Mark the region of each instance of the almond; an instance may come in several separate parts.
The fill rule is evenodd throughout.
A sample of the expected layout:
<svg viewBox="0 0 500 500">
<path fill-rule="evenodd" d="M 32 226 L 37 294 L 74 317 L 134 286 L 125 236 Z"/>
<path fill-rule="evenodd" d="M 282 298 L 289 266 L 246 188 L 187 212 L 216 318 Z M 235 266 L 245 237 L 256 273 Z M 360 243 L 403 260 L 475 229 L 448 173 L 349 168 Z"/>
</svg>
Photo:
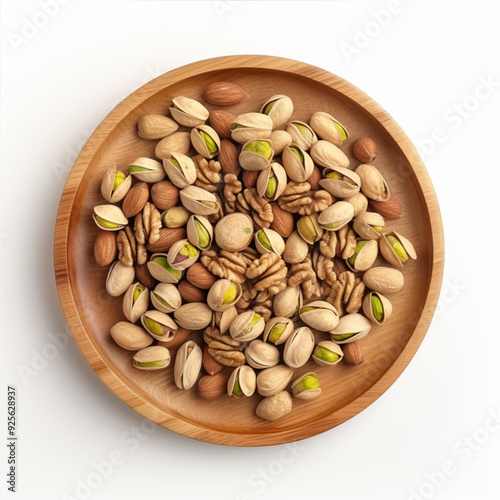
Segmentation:
<svg viewBox="0 0 500 500">
<path fill-rule="evenodd" d="M 144 207 L 148 201 L 149 197 L 149 187 L 147 183 L 143 182 L 139 182 L 132 187 L 128 192 L 123 201 L 122 208 L 124 215 L 128 218 L 133 217 L 139 213 Z"/>
<path fill-rule="evenodd" d="M 138 122 L 138 135 L 144 139 L 153 140 L 162 139 L 175 132 L 180 127 L 173 119 L 162 115 L 152 114 L 150 115 L 146 115 L 141 117 Z"/>
<path fill-rule="evenodd" d="M 238 175 L 240 171 L 238 160 L 239 154 L 237 148 L 233 142 L 224 139 L 221 142 L 218 158 L 222 169 L 226 174 L 231 174 Z"/>
<path fill-rule="evenodd" d="M 147 243 L 147 250 L 154 253 L 160 253 L 168 251 L 173 244 L 178 241 L 186 238 L 186 228 L 161 228 L 159 231 L 159 239 L 154 243 Z"/>
<path fill-rule="evenodd" d="M 344 355 L 344 361 L 348 364 L 353 365 L 357 365 L 361 363 L 365 358 L 365 349 L 361 343 L 357 342 L 352 342 L 342 346 L 342 350 Z"/>
<path fill-rule="evenodd" d="M 96 262 L 101 266 L 107 266 L 111 264 L 115 259 L 117 251 L 116 237 L 116 233 L 113 231 L 106 231 L 100 230 L 96 238 L 94 245 L 94 257 Z"/>
<path fill-rule="evenodd" d="M 158 341 L 157 345 L 169 348 L 169 349 L 178 347 L 186 341 L 191 334 L 191 331 L 183 328 L 179 327 L 175 333 L 173 338 L 167 342 Z"/>
<path fill-rule="evenodd" d="M 230 82 L 215 82 L 207 87 L 204 94 L 204 97 L 206 101 L 213 105 L 222 106 L 228 106 L 240 103 L 242 101 L 248 97 L 245 91 L 237 84 Z"/>
<path fill-rule="evenodd" d="M 380 201 L 370 200 L 369 205 L 371 209 L 377 212 L 385 218 L 388 219 L 399 218 L 402 214 L 403 210 L 401 202 L 396 197 L 392 196 L 386 201 Z"/>
<path fill-rule="evenodd" d="M 322 179 L 322 175 L 320 169 L 316 166 L 315 165 L 313 171 L 311 175 L 307 180 L 307 181 L 311 186 L 311 190 L 312 190 L 316 191 L 322 189 L 319 185 L 319 181 Z"/>
<path fill-rule="evenodd" d="M 208 290 L 218 278 L 216 277 L 209 271 L 200 263 L 196 263 L 188 268 L 186 275 L 187 280 L 193 285 L 199 289 Z"/>
<path fill-rule="evenodd" d="M 260 173 L 260 171 L 255 171 L 245 170 L 242 175 L 242 180 L 245 188 L 254 188 L 257 182 L 257 179 Z"/>
<path fill-rule="evenodd" d="M 218 373 L 213 375 L 206 375 L 201 378 L 198 383 L 198 393 L 202 398 L 210 400 L 215 399 L 220 396 L 226 393 L 227 388 L 228 376 L 223 373 Z"/>
<path fill-rule="evenodd" d="M 215 110 L 210 112 L 209 117 L 209 122 L 212 127 L 217 133 L 221 139 L 231 139 L 231 123 L 235 118 L 235 116 L 225 111 L 219 110 Z"/>
<path fill-rule="evenodd" d="M 151 189 L 151 197 L 154 204 L 159 210 L 166 210 L 176 205 L 179 201 L 179 189 L 175 185 L 168 181 L 162 181 L 155 183 Z"/>
<path fill-rule="evenodd" d="M 224 366 L 219 363 L 209 354 L 208 350 L 208 346 L 205 346 L 202 359 L 204 370 L 210 375 L 214 375 L 219 372 Z"/>
<path fill-rule="evenodd" d="M 371 138 L 367 137 L 360 137 L 354 141 L 352 148 L 353 155 L 357 159 L 363 163 L 369 163 L 375 159 L 377 153 L 376 144 Z"/>
<path fill-rule="evenodd" d="M 143 285 L 149 289 L 153 289 L 155 285 L 156 281 L 151 275 L 147 267 L 147 264 L 136 264 L 135 267 L 136 281 L 139 281 Z"/>
<path fill-rule="evenodd" d="M 295 224 L 293 214 L 285 211 L 280 208 L 277 203 L 271 203 L 271 206 L 273 214 L 273 221 L 270 227 L 272 229 L 282 236 L 282 237 L 287 238 L 290 236 L 294 229 Z"/>
<path fill-rule="evenodd" d="M 182 298 L 186 302 L 205 302 L 206 298 L 206 293 L 202 290 L 193 285 L 188 281 L 181 281 L 178 286 L 178 290 Z"/>
</svg>

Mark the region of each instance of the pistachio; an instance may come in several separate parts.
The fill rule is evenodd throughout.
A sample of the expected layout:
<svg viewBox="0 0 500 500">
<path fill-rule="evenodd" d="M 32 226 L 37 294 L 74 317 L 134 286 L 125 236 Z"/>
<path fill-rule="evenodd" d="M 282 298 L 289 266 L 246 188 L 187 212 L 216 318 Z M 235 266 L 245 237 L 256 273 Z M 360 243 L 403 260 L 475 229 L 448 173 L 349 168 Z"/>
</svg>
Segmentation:
<svg viewBox="0 0 500 500">
<path fill-rule="evenodd" d="M 189 127 L 195 127 L 204 124 L 209 116 L 209 112 L 202 104 L 195 100 L 187 97 L 180 96 L 172 99 L 172 106 L 169 108 L 173 119 L 182 126 Z"/>
<path fill-rule="evenodd" d="M 270 229 L 265 228 L 260 230 L 255 233 L 255 241 L 256 249 L 262 254 L 268 253 L 270 252 L 279 255 L 283 253 L 285 247 L 285 243 L 281 235 L 275 231 Z"/>
<path fill-rule="evenodd" d="M 309 150 L 314 143 L 318 140 L 316 135 L 312 128 L 308 124 L 304 122 L 298 121 L 291 121 L 287 126 L 286 130 L 292 138 L 293 143 L 300 147 L 304 151 Z"/>
<path fill-rule="evenodd" d="M 347 261 L 348 266 L 351 270 L 362 272 L 368 270 L 374 263 L 378 255 L 378 244 L 376 240 L 358 240 L 353 254 Z"/>
<path fill-rule="evenodd" d="M 251 217 L 242 213 L 234 213 L 225 216 L 217 223 L 214 230 L 216 243 L 221 249 L 233 252 L 241 251 L 248 247 L 254 236 L 254 224 Z"/>
<path fill-rule="evenodd" d="M 134 280 L 135 276 L 135 272 L 134 267 L 125 265 L 121 261 L 117 260 L 110 267 L 106 280 L 106 290 L 112 297 L 117 297 L 125 293 Z"/>
<path fill-rule="evenodd" d="M 123 199 L 131 187 L 132 183 L 132 177 L 127 175 L 121 171 L 117 171 L 115 164 L 114 166 L 109 167 L 104 176 L 101 185 L 101 194 L 109 203 L 118 203 Z"/>
<path fill-rule="evenodd" d="M 219 204 L 215 195 L 204 189 L 196 186 L 190 185 L 180 191 L 180 195 L 181 201 L 185 208 L 194 214 L 199 215 L 210 215 L 218 212 L 220 208 Z"/>
<path fill-rule="evenodd" d="M 404 276 L 399 270 L 386 267 L 373 267 L 368 269 L 363 276 L 363 283 L 369 288 L 374 291 L 385 295 L 386 294 L 395 293 L 401 290 L 404 284 Z"/>
<path fill-rule="evenodd" d="M 315 214 L 302 216 L 297 222 L 296 226 L 298 232 L 305 242 L 311 245 L 320 240 L 323 234 L 323 227 L 319 224 L 318 215 L 316 212 Z"/>
<path fill-rule="evenodd" d="M 377 292 L 370 292 L 365 297 L 363 301 L 363 311 L 367 318 L 377 324 L 382 325 L 390 316 L 393 310 L 391 302 L 383 295 Z"/>
<path fill-rule="evenodd" d="M 141 322 L 146 331 L 155 339 L 165 342 L 171 341 L 174 337 L 177 330 L 178 330 L 178 326 L 172 318 L 166 314 L 157 310 L 148 310 L 141 317 Z"/>
<path fill-rule="evenodd" d="M 293 396 L 302 399 L 307 400 L 312 399 L 318 396 L 321 392 L 320 384 L 316 374 L 317 373 L 309 372 L 296 379 L 292 384 L 291 389 Z"/>
<path fill-rule="evenodd" d="M 181 270 L 172 268 L 168 262 L 168 255 L 163 253 L 156 253 L 151 256 L 151 260 L 147 263 L 147 267 L 150 273 L 153 277 L 159 281 L 166 283 L 178 283 L 182 279 L 183 271 Z"/>
<path fill-rule="evenodd" d="M 357 313 L 351 313 L 353 314 L 348 314 L 340 318 L 338 325 L 330 331 L 331 339 L 338 344 L 342 344 L 349 343 L 362 338 L 368 334 L 371 328 L 371 322 L 364 316 Z"/>
<path fill-rule="evenodd" d="M 120 321 L 113 326 L 110 331 L 110 335 L 117 344 L 125 350 L 134 351 L 145 348 L 151 345 L 154 339 L 141 327 L 125 321 Z"/>
<path fill-rule="evenodd" d="M 293 331 L 294 327 L 293 322 L 289 318 L 283 317 L 278 316 L 270 319 L 266 324 L 263 337 L 264 341 L 270 342 L 275 345 L 280 345 L 286 342 L 286 341 Z"/>
<path fill-rule="evenodd" d="M 330 142 L 323 140 L 319 140 L 312 145 L 310 152 L 310 154 L 315 163 L 322 167 L 335 169 L 337 167 L 342 167 L 347 168 L 350 163 L 348 157 L 336 146 Z"/>
<path fill-rule="evenodd" d="M 260 340 L 252 340 L 245 349 L 245 355 L 248 365 L 256 369 L 264 369 L 269 368 L 278 364 L 280 356 L 278 349 L 273 345 Z"/>
<path fill-rule="evenodd" d="M 290 368 L 298 368 L 304 365 L 309 359 L 313 351 L 315 342 L 313 332 L 307 327 L 299 327 L 294 331 L 286 341 L 283 356 L 283 360 Z"/>
<path fill-rule="evenodd" d="M 353 205 L 354 211 L 354 217 L 358 216 L 367 210 L 368 206 L 368 198 L 362 193 L 360 192 L 352 197 L 343 200 Z"/>
<path fill-rule="evenodd" d="M 325 112 L 320 111 L 313 114 L 310 120 L 310 124 L 312 128 L 320 138 L 330 142 L 336 146 L 340 146 L 348 139 L 349 135 L 347 129 L 331 115 Z"/>
<path fill-rule="evenodd" d="M 269 201 L 276 201 L 282 193 L 286 187 L 287 181 L 286 173 L 283 167 L 277 162 L 272 162 L 267 168 L 260 172 L 257 181 L 256 186 L 259 196 L 264 197 Z"/>
<path fill-rule="evenodd" d="M 288 385 L 293 375 L 293 369 L 287 366 L 281 364 L 262 370 L 257 376 L 257 391 L 262 396 L 271 396 L 280 392 Z"/>
<path fill-rule="evenodd" d="M 315 348 L 312 357 L 315 362 L 320 365 L 326 366 L 330 366 L 334 365 L 338 363 L 342 360 L 343 356 L 343 352 L 339 345 L 334 342 L 330 341 L 321 341 Z"/>
<path fill-rule="evenodd" d="M 325 169 L 324 174 L 325 178 L 319 181 L 319 185 L 335 197 L 340 198 L 349 198 L 359 193 L 361 182 L 360 178 L 356 173 L 349 169 L 337 166 L 333 168 L 331 167 Z"/>
<path fill-rule="evenodd" d="M 234 369 L 228 381 L 227 388 L 227 392 L 229 396 L 232 396 L 237 398 L 243 396 L 249 397 L 254 394 L 256 387 L 256 375 L 253 369 L 250 366 L 244 365 Z"/>
<path fill-rule="evenodd" d="M 301 237 L 298 231 L 294 231 L 287 239 L 285 244 L 285 248 L 282 256 L 283 260 L 289 264 L 294 264 L 303 262 L 307 256 L 309 251 L 308 243 Z"/>
<path fill-rule="evenodd" d="M 300 319 L 313 329 L 325 332 L 329 331 L 336 327 L 339 321 L 339 315 L 335 307 L 326 301 L 316 300 L 308 304 L 300 309 L 299 312 Z"/>
<path fill-rule="evenodd" d="M 159 283 L 151 293 L 151 302 L 156 309 L 164 313 L 172 313 L 180 307 L 182 300 L 179 292 L 176 286 L 168 283 Z"/>
<path fill-rule="evenodd" d="M 174 317 L 180 327 L 190 330 L 201 330 L 209 326 L 212 320 L 212 311 L 206 303 L 198 302 L 192 302 L 181 305 L 174 313 Z"/>
<path fill-rule="evenodd" d="M 231 337 L 236 340 L 243 342 L 248 342 L 258 337 L 263 331 L 265 326 L 265 322 L 261 315 L 258 314 L 251 310 L 246 311 L 246 312 L 239 314 L 231 324 L 229 330 Z"/>
<path fill-rule="evenodd" d="M 318 220 L 319 225 L 328 231 L 337 231 L 351 221 L 354 215 L 354 208 L 350 203 L 343 201 L 339 201 L 330 206 L 319 215 Z"/>
<path fill-rule="evenodd" d="M 242 289 L 241 285 L 233 283 L 226 279 L 220 279 L 213 284 L 208 292 L 207 301 L 208 306 L 214 311 L 223 311 L 232 307 L 239 299 L 242 293 Z"/>
<path fill-rule="evenodd" d="M 289 393 L 285 391 L 282 391 L 272 396 L 264 398 L 259 404 L 256 409 L 257 416 L 263 419 L 273 421 L 282 417 L 289 413 L 292 409 L 292 399 Z"/>
<path fill-rule="evenodd" d="M 390 196 L 389 186 L 380 172 L 376 167 L 368 164 L 362 164 L 357 167 L 355 171 L 359 176 L 361 180 L 361 191 L 369 198 L 376 201 L 387 201 Z"/>
<path fill-rule="evenodd" d="M 128 224 L 128 220 L 119 207 L 112 205 L 101 205 L 94 207 L 93 219 L 97 226 L 101 229 L 108 231 L 118 231 L 124 228 Z"/>
<path fill-rule="evenodd" d="M 253 140 L 245 143 L 239 156 L 239 164 L 243 169 L 251 171 L 260 171 L 265 169 L 269 166 L 274 153 L 271 142 L 265 138 L 260 140 Z"/>
<path fill-rule="evenodd" d="M 269 116 L 272 120 L 273 129 L 276 129 L 284 125 L 290 118 L 293 112 L 293 102 L 287 95 L 274 95 L 265 102 L 261 109 L 261 113 Z"/>
<path fill-rule="evenodd" d="M 140 350 L 133 356 L 133 365 L 137 368 L 143 370 L 157 370 L 167 368 L 170 363 L 170 352 L 166 347 L 160 346 L 152 346 Z"/>
<path fill-rule="evenodd" d="M 234 319 L 238 316 L 238 312 L 235 306 L 230 307 L 221 311 L 215 312 L 214 316 L 215 318 L 215 323 L 219 328 L 222 335 L 226 334 L 229 330 L 230 325 Z"/>
<path fill-rule="evenodd" d="M 167 175 L 161 163 L 155 160 L 148 158 L 140 157 L 131 164 L 129 168 L 130 174 L 132 175 L 141 181 L 148 183 L 154 183 L 162 180 Z"/>
<path fill-rule="evenodd" d="M 149 302 L 149 289 L 145 287 L 140 283 L 136 282 L 129 287 L 123 298 L 123 312 L 127 319 L 132 323 L 136 323 L 147 310 Z"/>
<path fill-rule="evenodd" d="M 194 183 L 196 179 L 196 169 L 193 160 L 186 155 L 176 152 L 172 152 L 169 156 L 163 159 L 163 167 L 171 182 L 180 189 L 182 189 Z"/>
<path fill-rule="evenodd" d="M 267 115 L 259 113 L 246 113 L 236 117 L 234 121 L 231 124 L 231 136 L 233 140 L 241 144 L 244 144 L 249 141 L 255 140 L 268 139 L 271 134 L 273 123 L 272 119 Z"/>
<path fill-rule="evenodd" d="M 384 227 L 385 223 L 384 218 L 379 214 L 375 212 L 363 212 L 354 219 L 353 226 L 354 231 L 365 240 L 376 240 L 380 237 Z"/>
<path fill-rule="evenodd" d="M 298 312 L 302 305 L 303 298 L 300 286 L 290 287 L 292 286 L 288 286 L 275 296 L 273 305 L 274 309 L 274 313 L 276 316 L 289 318 L 295 316 Z"/>
<path fill-rule="evenodd" d="M 205 217 L 198 215 L 192 215 L 187 224 L 187 234 L 189 242 L 200 250 L 208 250 L 212 244 L 213 236 L 213 227 L 209 221 Z"/>
<path fill-rule="evenodd" d="M 161 216 L 163 224 L 166 228 L 180 228 L 186 225 L 189 219 L 190 215 L 189 211 L 182 206 L 175 206 L 163 212 Z"/>
<path fill-rule="evenodd" d="M 383 256 L 388 262 L 396 267 L 402 268 L 404 263 L 410 259 L 416 259 L 417 257 L 414 247 L 409 240 L 400 234 L 393 231 L 381 235 L 380 244 L 380 250 Z"/>
<path fill-rule="evenodd" d="M 207 125 L 199 125 L 191 130 L 191 141 L 194 147 L 199 154 L 208 159 L 212 158 L 217 155 L 220 149 L 220 139 L 216 131 L 211 127 Z"/>
<path fill-rule="evenodd" d="M 175 385 L 180 389 L 187 390 L 194 386 L 201 370 L 202 362 L 202 352 L 199 346 L 194 341 L 187 341 L 179 347 L 176 357 L 174 367 L 174 377 Z"/>
<path fill-rule="evenodd" d="M 314 165 L 313 161 L 310 155 L 302 148 L 297 144 L 293 143 L 284 149 L 282 154 L 283 166 L 289 178 L 296 182 L 305 182 L 311 175 L 313 173 Z"/>
<path fill-rule="evenodd" d="M 282 130 L 274 130 L 271 134 L 269 138 L 271 141 L 275 155 L 280 155 L 286 147 L 291 145 L 293 141 L 290 135 L 286 131 Z"/>
<path fill-rule="evenodd" d="M 167 262 L 175 270 L 182 270 L 186 269 L 197 261 L 200 255 L 198 250 L 192 245 L 191 245 L 187 239 L 183 239 L 173 244 L 169 250 L 167 256 Z"/>
</svg>

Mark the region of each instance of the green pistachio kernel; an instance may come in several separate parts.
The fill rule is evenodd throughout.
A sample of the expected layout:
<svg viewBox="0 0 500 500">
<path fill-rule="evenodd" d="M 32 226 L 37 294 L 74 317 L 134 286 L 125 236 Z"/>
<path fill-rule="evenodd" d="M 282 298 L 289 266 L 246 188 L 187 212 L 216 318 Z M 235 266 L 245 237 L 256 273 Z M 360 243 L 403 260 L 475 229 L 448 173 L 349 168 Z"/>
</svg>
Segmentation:
<svg viewBox="0 0 500 500">
<path fill-rule="evenodd" d="M 175 264 L 188 260 L 188 259 L 196 257 L 198 254 L 198 250 L 192 245 L 188 242 L 186 242 L 179 251 L 176 256 L 173 262 Z"/>
<path fill-rule="evenodd" d="M 144 290 L 144 286 L 143 286 L 139 284 L 134 288 L 133 295 L 133 303 L 134 305 L 140 295 Z"/>
<path fill-rule="evenodd" d="M 302 136 L 307 142 L 311 142 L 313 138 L 313 136 L 310 129 L 307 127 L 303 125 L 295 123 L 295 126 L 298 130 Z"/>
<path fill-rule="evenodd" d="M 284 332 L 286 328 L 287 324 L 285 323 L 276 323 L 272 328 L 269 333 L 268 338 L 269 342 L 275 344 L 279 339 Z"/>
<path fill-rule="evenodd" d="M 110 229 L 118 228 L 119 224 L 113 223 L 106 220 L 96 215 L 95 217 L 100 226 Z"/>
<path fill-rule="evenodd" d="M 264 110 L 264 114 L 269 115 L 270 112 L 274 106 L 277 102 L 277 100 L 274 100 L 267 104 L 267 105 Z"/>
<path fill-rule="evenodd" d="M 301 151 L 297 148 L 293 147 L 288 148 L 298 157 L 299 160 L 303 165 L 304 161 L 304 156 Z"/>
<path fill-rule="evenodd" d="M 400 241 L 394 236 L 388 236 L 387 239 L 390 244 L 394 250 L 397 256 L 402 263 L 406 262 L 409 258 L 408 255 Z"/>
<path fill-rule="evenodd" d="M 358 241 L 353 254 L 349 259 L 349 263 L 353 266 L 358 255 L 361 250 L 367 242 L 368 241 L 363 240 L 359 240 L 361 241 Z"/>
<path fill-rule="evenodd" d="M 117 171 L 115 175 L 114 183 L 112 189 L 112 191 L 115 191 L 122 182 L 126 179 L 126 175 L 125 173 L 121 171 Z"/>
<path fill-rule="evenodd" d="M 205 227 L 200 221 L 195 218 L 194 217 L 194 222 L 195 226 L 198 236 L 199 240 L 198 241 L 198 245 L 203 248 L 207 248 L 210 244 L 211 240 L 210 235 L 206 228 Z"/>
<path fill-rule="evenodd" d="M 268 237 L 265 231 L 261 230 L 257 232 L 257 237 L 259 241 L 267 250 L 272 251 L 272 247 Z"/>
<path fill-rule="evenodd" d="M 158 256 L 153 259 L 153 263 L 154 262 L 160 265 L 173 275 L 175 279 L 180 279 L 182 275 L 182 271 L 173 269 L 168 263 L 167 258 L 163 256 Z"/>
<path fill-rule="evenodd" d="M 300 308 L 300 296 L 299 294 L 297 301 L 296 307 L 293 313 L 293 315 L 297 314 Z"/>
<path fill-rule="evenodd" d="M 273 198 L 276 192 L 277 185 L 277 181 L 276 177 L 271 177 L 268 182 L 265 194 L 267 198 Z"/>
<path fill-rule="evenodd" d="M 317 389 L 320 387 L 319 380 L 315 376 L 311 375 L 307 375 L 299 381 L 293 388 L 292 391 L 295 396 L 303 392 L 308 390 Z"/>
<path fill-rule="evenodd" d="M 252 319 L 246 327 L 242 330 L 241 335 L 245 335 L 250 333 L 255 325 L 260 321 L 261 317 L 259 314 L 255 313 L 254 314 L 252 318 Z"/>
<path fill-rule="evenodd" d="M 130 171 L 131 173 L 138 172 L 150 171 L 151 170 L 145 167 L 135 165 L 131 165 L 130 167 Z"/>
<path fill-rule="evenodd" d="M 133 364 L 138 367 L 160 367 L 167 366 L 167 361 L 165 360 L 161 360 L 145 362 L 138 362 L 134 360 Z"/>
<path fill-rule="evenodd" d="M 341 341 L 346 340 L 360 333 L 361 332 L 352 332 L 354 333 L 340 334 L 331 334 L 332 339 L 336 341 Z"/>
<path fill-rule="evenodd" d="M 331 179 L 338 180 L 342 179 L 343 176 L 339 173 L 334 171 L 333 172 L 329 172 L 326 176 L 327 179 Z"/>
<path fill-rule="evenodd" d="M 336 229 L 339 225 L 339 223 L 337 223 L 333 222 L 333 223 L 326 224 L 322 224 L 322 228 L 323 227 L 326 229 Z"/>
<path fill-rule="evenodd" d="M 243 128 L 245 128 L 245 126 L 237 124 L 233 124 L 231 127 L 232 130 Z"/>
<path fill-rule="evenodd" d="M 272 149 L 269 143 L 262 141 L 252 141 L 242 150 L 244 151 L 253 152 L 261 155 L 268 159 L 270 159 L 272 155 Z"/>
<path fill-rule="evenodd" d="M 202 131 L 199 131 L 200 135 L 205 143 L 210 154 L 216 153 L 218 149 L 217 145 L 210 135 Z"/>
<path fill-rule="evenodd" d="M 305 306 L 307 307 L 303 307 L 300 311 L 301 314 L 306 312 L 313 311 L 316 309 L 313 307 Z"/>
<path fill-rule="evenodd" d="M 159 322 L 153 320 L 149 318 L 145 318 L 145 325 L 146 327 L 152 334 L 160 336 L 164 334 L 163 328 L 162 327 Z"/>
<path fill-rule="evenodd" d="M 179 170 L 180 173 L 183 174 L 182 170 L 179 163 L 178 162 L 175 158 L 171 157 L 168 161 Z"/>
<path fill-rule="evenodd" d="M 238 379 L 237 379 L 234 384 L 233 390 L 233 394 L 237 396 L 242 396 L 243 394 L 243 393 L 240 386 L 239 381 Z"/>
<path fill-rule="evenodd" d="M 380 299 L 377 295 L 373 294 L 372 293 L 371 299 L 371 303 L 372 313 L 374 317 L 377 321 L 381 321 L 382 320 L 384 315 L 383 312 L 383 307 L 382 303 Z"/>
<path fill-rule="evenodd" d="M 348 136 L 348 132 L 347 131 L 340 123 L 335 120 L 333 120 L 334 124 L 339 131 L 341 135 L 342 141 L 343 141 L 347 140 Z"/>
<path fill-rule="evenodd" d="M 372 226 L 375 231 L 381 234 L 384 228 L 383 226 Z"/>
<path fill-rule="evenodd" d="M 238 294 L 238 290 L 237 286 L 233 283 L 230 283 L 229 287 L 228 287 L 223 296 L 223 304 L 229 304 L 235 301 L 236 298 Z"/>
<path fill-rule="evenodd" d="M 313 356 L 324 361 L 328 363 L 332 363 L 336 362 L 339 358 L 340 356 L 332 351 L 324 347 L 317 345 L 314 351 Z"/>
<path fill-rule="evenodd" d="M 173 309 L 171 305 L 161 297 L 157 293 L 153 292 L 153 295 L 158 302 L 163 306 L 166 308 L 171 309 Z"/>
</svg>

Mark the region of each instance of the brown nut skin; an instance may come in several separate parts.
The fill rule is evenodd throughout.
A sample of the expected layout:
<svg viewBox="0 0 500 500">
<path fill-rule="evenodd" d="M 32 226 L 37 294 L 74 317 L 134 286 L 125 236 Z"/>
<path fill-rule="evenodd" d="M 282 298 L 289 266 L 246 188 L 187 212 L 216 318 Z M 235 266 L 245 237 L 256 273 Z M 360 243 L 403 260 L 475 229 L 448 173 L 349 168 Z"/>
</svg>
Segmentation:
<svg viewBox="0 0 500 500">
<path fill-rule="evenodd" d="M 204 99 L 210 104 L 218 106 L 231 106 L 239 103 L 248 97 L 248 94 L 238 85 L 232 82 L 214 82 L 207 87 L 203 95 Z"/>
<path fill-rule="evenodd" d="M 208 346 L 205 346 L 203 353 L 202 362 L 204 370 L 210 375 L 214 375 L 222 370 L 223 366 L 219 363 L 212 357 L 208 351 Z"/>
<path fill-rule="evenodd" d="M 198 382 L 198 386 L 197 387 L 199 396 L 204 399 L 211 400 L 215 399 L 221 396 L 226 393 L 226 389 L 228 378 L 226 374 L 222 373 L 218 373 L 213 375 L 206 375 L 201 378 Z"/>
<path fill-rule="evenodd" d="M 347 364 L 352 365 L 357 365 L 363 362 L 366 354 L 364 346 L 359 342 L 352 342 L 342 346 L 342 351 L 344 355 L 344 360 Z"/>
<path fill-rule="evenodd" d="M 242 179 L 243 185 L 247 188 L 254 188 L 256 185 L 258 177 L 260 173 L 259 171 L 255 171 L 245 170 L 242 175 Z"/>
<path fill-rule="evenodd" d="M 221 139 L 225 139 L 227 140 L 231 139 L 231 123 L 235 118 L 235 116 L 228 112 L 223 110 L 212 110 L 209 115 L 209 122 L 211 126 L 217 133 Z"/>
<path fill-rule="evenodd" d="M 174 243 L 187 237 L 186 233 L 186 229 L 184 228 L 161 228 L 159 231 L 159 239 L 154 243 L 147 243 L 147 250 L 153 253 L 163 253 L 168 251 Z"/>
<path fill-rule="evenodd" d="M 377 154 L 377 150 L 375 142 L 371 138 L 367 137 L 360 137 L 354 141 L 352 147 L 352 151 L 355 158 L 363 163 L 369 163 L 375 159 Z"/>
<path fill-rule="evenodd" d="M 166 210 L 173 207 L 178 204 L 179 200 L 179 189 L 173 184 L 169 181 L 164 180 L 164 181 L 157 182 L 152 186 L 151 191 L 151 197 L 153 202 L 157 209 L 162 210 Z"/>
<path fill-rule="evenodd" d="M 238 160 L 239 153 L 237 148 L 233 142 L 229 140 L 221 140 L 221 145 L 218 157 L 219 162 L 221 166 L 222 171 L 227 174 L 239 175 L 241 169 L 239 165 Z"/>
<path fill-rule="evenodd" d="M 94 256 L 95 260 L 99 265 L 104 267 L 112 264 L 115 259 L 117 253 L 117 249 L 116 238 L 117 240 L 116 232 L 99 230 L 99 231 L 94 244 Z"/>
<path fill-rule="evenodd" d="M 192 332 L 189 330 L 179 327 L 174 333 L 174 337 L 169 342 L 157 341 L 157 345 L 169 348 L 175 348 L 183 344 L 190 336 Z"/>
<path fill-rule="evenodd" d="M 403 212 L 403 208 L 401 202 L 395 196 L 391 196 L 387 201 L 380 201 L 370 200 L 369 205 L 371 209 L 377 212 L 381 215 L 386 219 L 392 219 L 397 218 L 401 216 Z"/>
<path fill-rule="evenodd" d="M 201 263 L 197 262 L 188 268 L 186 275 L 187 280 L 194 286 L 200 289 L 205 290 L 210 289 L 213 284 L 219 279 L 204 267 Z"/>
<path fill-rule="evenodd" d="M 322 178 L 322 174 L 319 168 L 315 165 L 313 171 L 311 175 L 307 180 L 311 187 L 311 190 L 316 191 L 321 189 L 319 182 Z"/>
<path fill-rule="evenodd" d="M 128 218 L 134 217 L 136 215 L 141 212 L 144 207 L 148 201 L 150 192 L 148 184 L 144 182 L 139 182 L 132 187 L 128 192 L 123 200 L 122 207 L 122 211 L 124 215 Z"/>
<path fill-rule="evenodd" d="M 284 238 L 288 238 L 293 231 L 295 227 L 295 223 L 293 214 L 282 209 L 281 209 L 277 203 L 272 203 L 270 204 L 273 214 L 273 221 L 270 226 L 271 229 L 275 231 L 279 234 Z"/>
<path fill-rule="evenodd" d="M 178 290 L 182 298 L 186 302 L 202 302 L 206 301 L 206 293 L 202 290 L 194 286 L 188 281 L 184 281 L 180 282 L 178 286 Z"/>
<path fill-rule="evenodd" d="M 156 281 L 150 273 L 146 263 L 141 265 L 137 264 L 135 266 L 136 279 L 143 285 L 151 290 L 155 288 Z"/>
</svg>

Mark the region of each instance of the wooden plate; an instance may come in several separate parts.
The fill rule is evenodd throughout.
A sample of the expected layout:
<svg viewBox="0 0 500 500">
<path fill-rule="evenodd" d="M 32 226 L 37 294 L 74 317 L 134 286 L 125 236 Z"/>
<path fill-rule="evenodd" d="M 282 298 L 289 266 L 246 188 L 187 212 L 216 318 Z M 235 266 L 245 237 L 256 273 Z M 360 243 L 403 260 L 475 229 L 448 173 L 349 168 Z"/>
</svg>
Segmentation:
<svg viewBox="0 0 500 500">
<path fill-rule="evenodd" d="M 432 185 L 421 159 L 407 137 L 389 115 L 360 90 L 344 80 L 319 68 L 291 60 L 264 56 L 229 56 L 202 61 L 173 70 L 144 85 L 119 104 L 103 121 L 91 136 L 77 159 L 68 179 L 60 204 L 55 235 L 55 273 L 61 303 L 73 335 L 91 366 L 108 387 L 128 405 L 157 424 L 181 434 L 208 442 L 239 446 L 255 446 L 281 444 L 313 436 L 342 423 L 364 409 L 382 394 L 404 370 L 424 337 L 436 306 L 442 278 L 444 246 L 439 208 Z M 257 418 L 254 411 L 261 397 L 238 399 L 222 397 L 214 401 L 202 400 L 194 390 L 180 392 L 173 383 L 173 367 L 157 372 L 144 372 L 131 367 L 132 354 L 121 349 L 109 337 L 110 326 L 123 318 L 121 310 L 122 298 L 111 298 L 104 289 L 108 269 L 99 267 L 93 260 L 93 245 L 97 229 L 91 217 L 94 206 L 103 203 L 100 193 L 100 183 L 106 168 L 114 163 L 122 170 L 140 155 L 154 157 L 155 141 L 141 140 L 135 132 L 139 116 L 150 113 L 166 113 L 172 98 L 181 94 L 201 100 L 206 85 L 217 81 L 232 81 L 244 88 L 250 97 L 241 104 L 228 108 L 231 113 L 258 111 L 266 98 L 276 94 L 285 94 L 291 97 L 296 107 L 292 118 L 308 121 L 313 112 L 319 110 L 329 111 L 349 129 L 351 140 L 342 148 L 352 161 L 351 168 L 360 164 L 351 155 L 352 140 L 362 135 L 372 137 L 378 145 L 378 156 L 374 163 L 383 173 L 393 194 L 403 202 L 404 214 L 400 219 L 388 221 L 386 228 L 400 232 L 413 242 L 419 259 L 408 263 L 404 267 L 405 286 L 402 292 L 391 297 L 395 312 L 383 327 L 375 327 L 363 341 L 367 351 L 367 360 L 357 366 L 318 367 L 313 361 L 295 372 L 296 376 L 312 370 L 319 375 L 323 392 L 320 397 L 310 401 L 294 400 L 293 411 L 280 420 L 270 423 Z"/>
</svg>

